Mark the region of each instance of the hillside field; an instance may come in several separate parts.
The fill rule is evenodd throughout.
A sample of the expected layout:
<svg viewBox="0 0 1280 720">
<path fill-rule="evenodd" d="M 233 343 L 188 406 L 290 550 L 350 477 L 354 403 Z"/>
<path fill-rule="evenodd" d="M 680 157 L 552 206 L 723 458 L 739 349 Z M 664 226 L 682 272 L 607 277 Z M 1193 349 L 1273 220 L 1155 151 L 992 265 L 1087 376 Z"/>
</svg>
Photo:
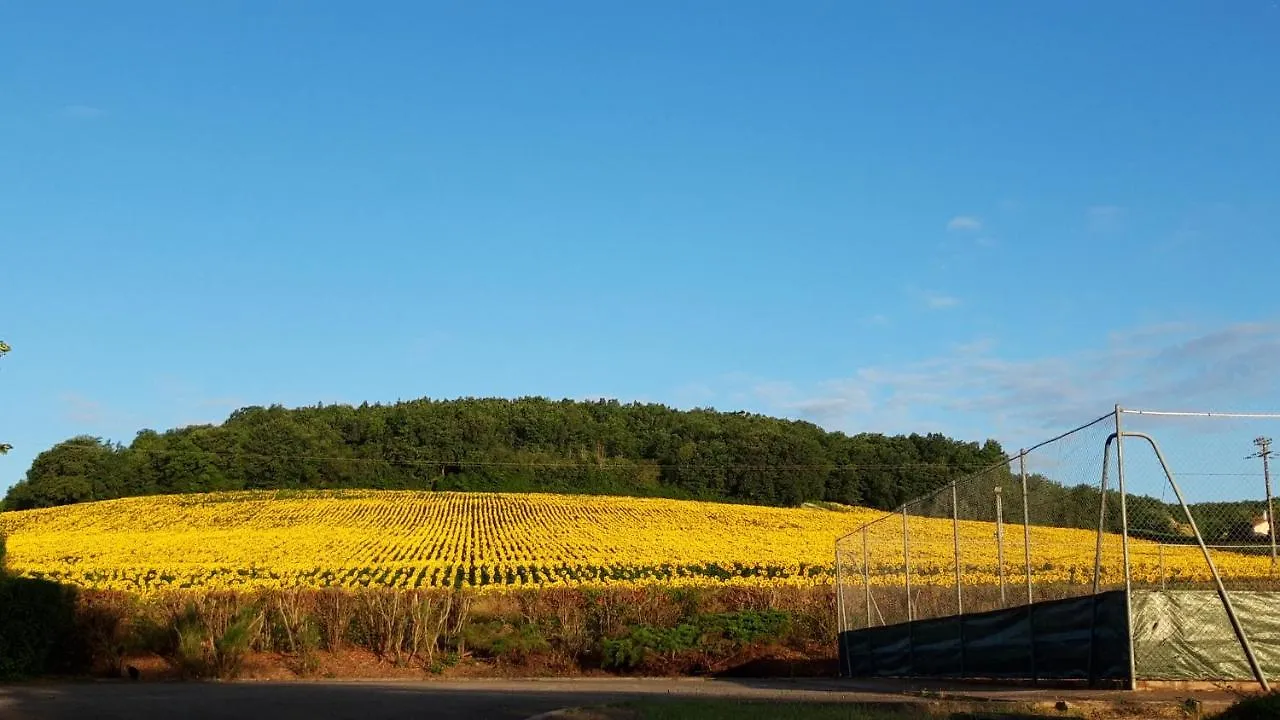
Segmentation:
<svg viewBox="0 0 1280 720">
<path fill-rule="evenodd" d="M 14 573 L 91 588 L 146 593 L 177 588 L 338 587 L 454 588 L 696 586 L 802 587 L 834 582 L 833 540 L 884 512 L 860 508 L 779 508 L 672 500 L 579 495 L 456 493 L 397 491 L 247 491 L 228 493 L 141 497 L 0 514 L 0 527 L 8 537 L 8 568 Z M 1095 534 L 1084 530 L 1032 527 L 1033 564 L 1036 583 L 1084 583 L 1091 577 Z M 948 585 L 955 579 L 950 521 L 912 517 L 912 582 L 928 585 Z M 961 522 L 965 584 L 989 585 L 998 581 L 992 524 Z M 901 579 L 900 523 L 880 523 L 870 539 L 872 583 L 894 585 Z M 1202 575 L 1203 562 L 1191 547 L 1164 550 L 1162 572 L 1187 580 Z M 1006 532 L 1006 573 L 1012 583 L 1022 578 L 1022 532 Z M 1269 568 L 1263 559 L 1238 556 L 1223 568 L 1232 576 L 1266 575 Z M 1154 545 L 1136 540 L 1132 543 L 1136 575 L 1156 573 Z M 1106 573 L 1114 578 L 1120 556 L 1109 537 Z"/>
</svg>

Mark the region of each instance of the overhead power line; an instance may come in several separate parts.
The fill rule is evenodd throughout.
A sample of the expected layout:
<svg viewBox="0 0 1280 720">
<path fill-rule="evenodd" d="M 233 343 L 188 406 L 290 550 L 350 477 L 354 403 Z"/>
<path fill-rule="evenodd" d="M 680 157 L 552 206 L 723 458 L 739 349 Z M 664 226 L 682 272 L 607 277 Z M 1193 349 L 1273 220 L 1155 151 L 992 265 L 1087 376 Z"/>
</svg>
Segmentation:
<svg viewBox="0 0 1280 720">
<path fill-rule="evenodd" d="M 623 462 L 614 460 L 601 463 L 590 460 L 572 461 L 567 460 L 545 461 L 497 461 L 458 459 L 332 456 L 297 454 L 272 454 L 241 451 L 223 451 L 199 449 L 165 449 L 127 448 L 127 452 L 155 456 L 182 456 L 217 457 L 231 459 L 297 460 L 369 463 L 401 465 L 497 467 L 606 468 L 627 469 L 639 467 L 682 469 L 819 469 L 842 470 L 876 470 L 927 469 L 967 472 L 965 467 L 936 463 L 856 464 L 826 463 L 791 464 L 662 463 L 639 459 Z M 59 450 L 98 453 L 103 451 L 102 447 L 83 445 L 66 445 Z"/>
<path fill-rule="evenodd" d="M 642 468 L 669 469 L 773 470 L 794 470 L 817 469 L 831 471 L 847 470 L 856 471 L 886 471 L 905 470 L 943 472 L 953 474 L 970 474 L 990 465 L 966 466 L 919 462 L 915 463 L 855 464 L 830 463 L 776 464 L 663 463 L 641 459 L 622 462 L 615 460 L 600 463 L 592 460 L 518 461 L 498 461 L 455 459 L 366 457 L 293 454 L 273 454 L 236 451 L 153 449 L 126 448 L 128 452 L 158 457 L 216 457 L 233 461 L 245 459 L 264 460 L 291 460 L 321 462 L 342 462 L 376 464 L 395 466 L 530 468 L 592 469 L 619 470 Z M 1257 472 L 1180 472 L 1179 477 L 1255 477 Z M 102 452 L 102 447 L 68 445 L 62 451 Z M 1007 460 L 1014 460 L 1018 456 L 1012 455 Z M 1045 475 L 1034 471 L 1031 475 Z"/>
</svg>

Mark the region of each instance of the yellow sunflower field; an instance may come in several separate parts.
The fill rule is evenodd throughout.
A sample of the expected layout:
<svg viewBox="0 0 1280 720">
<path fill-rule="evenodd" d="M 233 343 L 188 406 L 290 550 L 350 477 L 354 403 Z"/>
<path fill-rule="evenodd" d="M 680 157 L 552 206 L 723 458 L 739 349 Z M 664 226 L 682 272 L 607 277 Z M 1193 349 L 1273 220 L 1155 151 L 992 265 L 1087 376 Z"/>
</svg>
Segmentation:
<svg viewBox="0 0 1280 720">
<path fill-rule="evenodd" d="M 395 491 L 250 491 L 229 493 L 142 497 L 0 514 L 0 529 L 7 535 L 9 572 L 87 587 L 145 593 L 178 588 L 225 589 L 256 587 L 371 587 L 426 588 L 599 587 L 644 585 L 785 587 L 829 585 L 835 581 L 834 540 L 885 513 L 863 508 L 777 508 L 658 499 L 542 494 L 504 494 Z M 1090 583 L 1097 535 L 1091 531 L 1032 527 L 1033 573 L 1037 582 Z M 946 586 L 955 580 L 951 521 L 912 517 L 910 559 L 913 582 Z M 1185 547 L 1156 550 L 1153 544 L 1134 540 L 1134 575 L 1200 579 L 1206 571 L 1197 550 Z M 966 584 L 994 584 L 998 573 L 992 524 L 962 521 L 962 571 Z M 870 580 L 875 584 L 900 583 L 902 562 L 901 524 L 881 522 L 868 533 Z M 1006 528 L 1005 559 L 1009 582 L 1019 582 L 1023 559 L 1022 526 Z M 1225 563 L 1224 572 L 1238 578 L 1271 571 L 1267 559 L 1240 556 Z M 1120 558 L 1114 536 L 1106 540 L 1106 575 L 1114 578 Z"/>
</svg>

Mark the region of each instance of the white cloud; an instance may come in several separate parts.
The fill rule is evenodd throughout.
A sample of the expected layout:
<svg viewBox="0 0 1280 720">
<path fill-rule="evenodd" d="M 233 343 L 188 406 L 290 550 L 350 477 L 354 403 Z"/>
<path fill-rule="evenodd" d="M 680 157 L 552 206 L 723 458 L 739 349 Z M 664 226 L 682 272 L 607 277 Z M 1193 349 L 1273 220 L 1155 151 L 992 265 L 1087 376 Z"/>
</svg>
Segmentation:
<svg viewBox="0 0 1280 720">
<path fill-rule="evenodd" d="M 957 297 L 946 293 L 934 290 L 921 288 L 912 284 L 905 286 L 905 293 L 910 297 L 927 308 L 934 310 L 945 310 L 957 307 L 961 304 L 961 300 Z"/>
<path fill-rule="evenodd" d="M 249 404 L 240 398 L 232 396 L 226 397 L 217 397 L 205 398 L 198 401 L 197 406 L 204 408 L 224 408 L 228 410 L 234 410 L 245 406 Z"/>
<path fill-rule="evenodd" d="M 712 404 L 716 394 L 711 387 L 704 383 L 687 383 L 674 389 L 674 398 L 678 407 L 699 407 Z"/>
<path fill-rule="evenodd" d="M 947 224 L 948 231 L 977 231 L 982 229 L 983 225 L 978 217 L 961 215 L 952 218 Z"/>
<path fill-rule="evenodd" d="M 61 395 L 60 400 L 63 404 L 63 415 L 66 420 L 75 424 L 88 425 L 96 425 L 103 422 L 105 413 L 102 404 L 91 399 L 73 392 L 68 392 Z"/>
<path fill-rule="evenodd" d="M 93 106 L 76 104 L 65 106 L 62 110 L 63 115 L 70 118 L 83 119 L 94 119 L 102 116 L 106 113 L 103 109 Z"/>
<path fill-rule="evenodd" d="M 866 319 L 866 324 L 878 327 L 885 327 L 891 324 L 890 318 L 883 314 L 876 313 Z"/>
<path fill-rule="evenodd" d="M 956 347 L 942 355 L 906 363 L 871 365 L 852 369 L 847 376 L 803 386 L 794 383 L 753 379 L 742 393 L 727 393 L 748 400 L 758 411 L 808 419 L 832 429 L 849 431 L 902 432 L 944 431 L 963 437 L 999 437 L 1011 448 L 1013 443 L 1032 443 L 1104 413 L 1115 404 L 1138 408 L 1275 411 L 1280 391 L 1280 321 L 1239 323 L 1207 330 L 1182 323 L 1154 325 L 1108 334 L 1100 346 L 1061 355 L 1022 356 L 988 339 Z"/>
<path fill-rule="evenodd" d="M 1125 214 L 1125 208 L 1115 205 L 1096 205 L 1088 208 L 1086 212 L 1087 226 L 1090 232 L 1111 232 L 1120 228 Z"/>
<path fill-rule="evenodd" d="M 924 300 L 927 306 L 932 309 L 948 309 L 956 307 L 960 304 L 960 300 L 953 296 L 939 293 L 927 292 L 924 295 Z"/>
</svg>

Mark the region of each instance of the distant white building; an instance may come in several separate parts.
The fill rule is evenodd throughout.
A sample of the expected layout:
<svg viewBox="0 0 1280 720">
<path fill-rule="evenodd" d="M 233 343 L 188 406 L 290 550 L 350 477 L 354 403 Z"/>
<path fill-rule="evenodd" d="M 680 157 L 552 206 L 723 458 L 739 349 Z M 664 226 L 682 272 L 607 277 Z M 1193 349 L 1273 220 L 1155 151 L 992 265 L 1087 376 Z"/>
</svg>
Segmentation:
<svg viewBox="0 0 1280 720">
<path fill-rule="evenodd" d="M 1269 537 L 1271 533 L 1271 529 L 1268 515 L 1265 511 L 1261 517 L 1254 520 L 1252 528 L 1255 535 L 1265 537 Z"/>
</svg>

